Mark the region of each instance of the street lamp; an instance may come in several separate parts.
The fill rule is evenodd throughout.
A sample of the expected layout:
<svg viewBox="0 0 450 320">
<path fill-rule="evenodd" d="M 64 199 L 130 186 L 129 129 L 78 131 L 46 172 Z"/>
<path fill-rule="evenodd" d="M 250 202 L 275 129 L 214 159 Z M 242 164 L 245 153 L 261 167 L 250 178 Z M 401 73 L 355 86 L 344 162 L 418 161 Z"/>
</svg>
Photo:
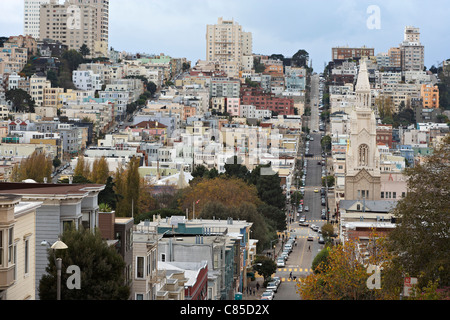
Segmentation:
<svg viewBox="0 0 450 320">
<path fill-rule="evenodd" d="M 67 249 L 68 247 L 65 243 L 60 240 L 59 240 L 55 242 L 51 245 L 48 241 L 45 240 L 41 242 L 42 247 L 43 246 L 49 246 L 54 252 L 55 263 L 57 271 L 57 300 L 61 300 L 61 278 L 62 260 L 63 259 L 59 258 L 56 259 L 56 254 L 55 250 L 60 250 Z"/>
</svg>

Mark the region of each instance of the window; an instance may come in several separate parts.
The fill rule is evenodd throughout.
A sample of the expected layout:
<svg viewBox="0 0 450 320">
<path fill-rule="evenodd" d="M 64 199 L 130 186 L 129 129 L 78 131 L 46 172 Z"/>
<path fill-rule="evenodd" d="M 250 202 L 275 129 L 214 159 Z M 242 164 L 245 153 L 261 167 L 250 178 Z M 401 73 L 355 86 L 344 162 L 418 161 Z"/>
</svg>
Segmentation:
<svg viewBox="0 0 450 320">
<path fill-rule="evenodd" d="M 381 192 L 381 199 L 384 199 L 384 192 Z"/>
<path fill-rule="evenodd" d="M 0 266 L 2 266 L 3 262 L 3 232 L 4 231 L 0 230 Z"/>
<path fill-rule="evenodd" d="M 369 149 L 367 145 L 365 144 L 363 144 L 359 146 L 358 157 L 358 165 L 361 166 L 368 166 L 368 151 Z"/>
<path fill-rule="evenodd" d="M 13 228 L 10 228 L 8 234 L 9 234 L 8 245 L 8 261 L 10 264 L 13 260 Z"/>
<path fill-rule="evenodd" d="M 144 278 L 144 257 L 137 257 L 136 266 L 136 277 L 139 278 Z"/>
<path fill-rule="evenodd" d="M 143 300 L 143 294 L 136 294 L 136 300 Z"/>
<path fill-rule="evenodd" d="M 24 243 L 24 252 L 25 256 L 24 263 L 24 273 L 27 274 L 29 273 L 29 239 L 26 239 Z"/>
</svg>

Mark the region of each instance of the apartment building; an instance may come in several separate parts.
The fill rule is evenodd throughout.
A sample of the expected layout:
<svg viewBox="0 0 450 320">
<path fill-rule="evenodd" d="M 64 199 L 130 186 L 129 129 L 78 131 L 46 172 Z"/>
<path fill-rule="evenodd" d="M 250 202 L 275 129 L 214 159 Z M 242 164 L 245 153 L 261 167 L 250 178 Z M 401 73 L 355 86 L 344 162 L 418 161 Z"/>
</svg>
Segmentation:
<svg viewBox="0 0 450 320">
<path fill-rule="evenodd" d="M 45 89 L 50 89 L 51 87 L 51 83 L 44 74 L 35 74 L 30 77 L 30 95 L 33 100 L 34 100 L 36 105 L 38 106 L 42 106 L 44 102 L 44 95 Z"/>
<path fill-rule="evenodd" d="M 389 61 L 390 67 L 397 68 L 401 68 L 401 51 L 399 47 L 393 47 L 388 50 Z"/>
<path fill-rule="evenodd" d="M 357 47 L 351 48 L 347 46 L 344 46 L 340 47 L 333 47 L 332 50 L 332 60 L 340 60 L 355 59 L 359 59 L 363 57 L 372 57 L 375 55 L 374 52 L 374 48 L 368 48 L 365 46 L 358 48 Z"/>
<path fill-rule="evenodd" d="M 50 0 L 50 2 L 40 6 L 40 12 L 39 39 L 52 39 L 68 46 L 68 49 L 78 50 L 85 43 L 90 50 L 90 57 L 107 56 L 108 46 L 109 4 L 109 0 L 66 0 L 63 4 L 59 4 L 59 0 Z"/>
<path fill-rule="evenodd" d="M 241 89 L 241 105 L 254 105 L 260 109 L 267 109 L 277 113 L 279 115 L 294 115 L 294 101 L 292 98 L 282 97 L 278 97 L 271 93 L 265 93 L 260 89 L 243 86 Z"/>
<path fill-rule="evenodd" d="M 41 202 L 30 202 L 22 201 L 22 196 L 11 194 L 0 194 L 0 300 L 35 300 L 35 268 L 36 224 L 35 220 L 36 216 L 36 209 L 41 206 Z"/>
<path fill-rule="evenodd" d="M 220 16 L 216 25 L 207 25 L 206 38 L 206 62 L 218 62 L 219 66 L 219 70 L 224 72 L 230 77 L 238 77 L 240 70 L 247 70 L 253 66 L 252 45 L 252 34 L 249 32 L 244 32 L 242 26 L 233 20 L 225 20 Z"/>
<path fill-rule="evenodd" d="M 100 74 L 95 73 L 91 70 L 83 71 L 75 70 L 72 74 L 72 80 L 77 89 L 84 90 L 93 90 L 97 91 L 102 89 L 103 82 L 102 82 Z"/>
<path fill-rule="evenodd" d="M 435 109 L 439 108 L 439 87 L 436 85 L 426 84 L 422 84 L 420 92 L 420 96 L 422 99 L 423 104 L 423 108 L 430 109 L 430 108 Z"/>
<path fill-rule="evenodd" d="M 35 39 L 39 39 L 40 35 L 40 6 L 43 4 L 48 4 L 50 0 L 24 0 L 24 35 L 30 35 Z"/>
<path fill-rule="evenodd" d="M 20 47 L 17 44 L 5 42 L 2 48 L 0 48 L 0 74 L 10 73 L 8 74 L 16 73 L 20 72 L 26 64 L 28 56 L 26 48 Z"/>
<path fill-rule="evenodd" d="M 29 35 L 23 36 L 24 35 L 20 35 L 18 36 L 12 36 L 6 41 L 9 43 L 15 44 L 19 47 L 22 48 L 26 48 L 27 50 L 28 55 L 36 55 L 37 53 L 37 43 L 36 39 Z"/>
<path fill-rule="evenodd" d="M 210 94 L 211 98 L 217 97 L 220 98 L 239 98 L 241 82 L 238 80 L 225 79 L 217 78 L 212 78 L 210 85 Z"/>
<path fill-rule="evenodd" d="M 401 63 L 402 71 L 423 71 L 424 67 L 424 47 L 420 41 L 420 33 L 419 28 L 407 26 L 404 32 L 404 41 L 400 44 L 401 58 Z"/>
</svg>

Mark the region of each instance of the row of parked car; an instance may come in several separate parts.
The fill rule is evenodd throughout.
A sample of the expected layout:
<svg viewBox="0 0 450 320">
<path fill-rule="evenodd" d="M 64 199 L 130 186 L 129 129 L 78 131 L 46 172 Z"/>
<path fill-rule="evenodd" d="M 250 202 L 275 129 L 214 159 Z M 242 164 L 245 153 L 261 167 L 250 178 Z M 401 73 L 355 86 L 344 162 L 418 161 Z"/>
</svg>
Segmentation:
<svg viewBox="0 0 450 320">
<path fill-rule="evenodd" d="M 295 236 L 291 236 L 286 243 L 283 248 L 283 250 L 277 260 L 277 267 L 284 267 L 289 255 L 292 251 L 295 244 L 295 240 L 296 240 Z"/>
<path fill-rule="evenodd" d="M 261 300 L 274 300 L 275 294 L 277 291 L 281 283 L 281 278 L 279 277 L 273 277 L 270 279 L 272 280 L 267 283 L 266 290 L 262 293 L 261 298 Z"/>
</svg>

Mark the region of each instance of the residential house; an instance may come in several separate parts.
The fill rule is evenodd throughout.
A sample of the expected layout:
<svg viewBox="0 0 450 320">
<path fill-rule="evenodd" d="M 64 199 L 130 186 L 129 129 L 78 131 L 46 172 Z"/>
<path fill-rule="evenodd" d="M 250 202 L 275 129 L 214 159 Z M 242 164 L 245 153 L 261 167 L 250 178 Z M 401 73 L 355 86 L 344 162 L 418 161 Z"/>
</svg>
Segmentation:
<svg viewBox="0 0 450 320">
<path fill-rule="evenodd" d="M 35 264 L 30 266 L 35 268 L 35 295 L 37 300 L 39 295 L 38 290 L 40 278 L 45 274 L 45 270 L 48 264 L 48 248 L 44 246 L 40 245 L 44 240 L 50 243 L 56 242 L 67 226 L 73 226 L 78 229 L 82 226 L 86 229 L 93 230 L 98 227 L 98 195 L 105 187 L 105 185 L 87 184 L 53 184 L 31 183 L 10 183 L 0 182 L 0 195 L 5 194 L 14 194 L 22 197 L 22 201 L 41 204 L 36 210 L 35 224 L 34 241 L 36 245 L 34 249 L 35 259 Z"/>
<path fill-rule="evenodd" d="M 32 202 L 22 201 L 22 196 L 14 194 L 4 193 L 0 195 L 0 300 L 35 300 L 36 288 L 36 271 L 34 267 L 36 262 L 35 249 L 37 240 L 36 219 L 36 210 L 41 206 L 42 202 Z"/>
</svg>

